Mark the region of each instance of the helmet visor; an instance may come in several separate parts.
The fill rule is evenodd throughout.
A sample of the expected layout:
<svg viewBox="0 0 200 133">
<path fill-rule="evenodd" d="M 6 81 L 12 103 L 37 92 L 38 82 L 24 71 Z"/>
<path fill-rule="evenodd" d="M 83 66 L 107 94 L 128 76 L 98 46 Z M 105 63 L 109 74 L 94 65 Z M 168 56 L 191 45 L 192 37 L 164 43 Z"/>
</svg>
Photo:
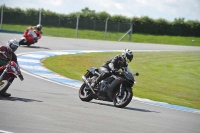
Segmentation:
<svg viewBox="0 0 200 133">
<path fill-rule="evenodd" d="M 14 51 L 19 47 L 17 46 L 12 44 L 11 46 L 10 44 L 11 49 Z"/>
<path fill-rule="evenodd" d="M 128 63 L 132 62 L 127 58 L 126 57 L 126 62 Z"/>
<path fill-rule="evenodd" d="M 128 64 L 129 63 L 132 61 L 133 57 L 133 55 L 129 54 L 131 55 L 127 54 L 126 58 L 128 59 L 126 59 Z"/>
</svg>

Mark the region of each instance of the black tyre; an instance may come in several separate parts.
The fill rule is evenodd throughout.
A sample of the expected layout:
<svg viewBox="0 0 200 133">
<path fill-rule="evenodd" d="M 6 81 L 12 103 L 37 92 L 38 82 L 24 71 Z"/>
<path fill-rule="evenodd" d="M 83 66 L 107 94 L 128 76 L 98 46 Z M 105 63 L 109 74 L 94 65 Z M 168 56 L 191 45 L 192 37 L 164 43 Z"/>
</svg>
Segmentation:
<svg viewBox="0 0 200 133">
<path fill-rule="evenodd" d="M 21 39 L 19 42 L 19 45 L 25 45 L 24 40 L 25 39 Z"/>
<path fill-rule="evenodd" d="M 87 84 L 83 83 L 79 90 L 79 98 L 83 101 L 89 102 L 90 101 L 93 99 L 93 94 L 90 88 L 85 85 Z"/>
<path fill-rule="evenodd" d="M 116 91 L 118 92 L 114 95 L 113 100 L 114 106 L 117 107 L 122 108 L 126 106 L 131 102 L 133 95 L 132 89 L 131 88 L 127 88 L 123 91 L 125 92 L 121 95 L 123 96 L 119 96 L 119 91 Z"/>
<path fill-rule="evenodd" d="M 0 93 L 1 91 L 2 90 L 9 85 L 9 82 L 6 80 L 2 80 L 0 83 Z"/>
</svg>

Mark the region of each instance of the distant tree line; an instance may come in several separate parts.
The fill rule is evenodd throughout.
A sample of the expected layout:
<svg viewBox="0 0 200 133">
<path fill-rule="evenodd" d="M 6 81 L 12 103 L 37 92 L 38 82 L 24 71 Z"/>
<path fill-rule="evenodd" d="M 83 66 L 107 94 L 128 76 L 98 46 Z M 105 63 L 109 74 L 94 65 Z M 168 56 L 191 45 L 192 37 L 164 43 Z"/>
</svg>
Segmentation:
<svg viewBox="0 0 200 133">
<path fill-rule="evenodd" d="M 175 18 L 173 22 L 170 22 L 162 18 L 158 19 L 152 19 L 147 16 L 129 18 L 125 16 L 119 15 L 114 15 L 112 16 L 108 13 L 104 11 L 102 12 L 95 12 L 95 10 L 91 10 L 87 7 L 78 12 L 67 14 L 61 14 L 57 13 L 47 10 L 42 9 L 42 18 L 41 25 L 48 27 L 57 27 L 76 28 L 77 16 L 80 15 L 80 20 L 79 27 L 82 29 L 86 29 L 102 31 L 105 30 L 105 25 L 106 19 L 108 19 L 109 29 L 107 29 L 114 32 L 120 23 L 120 28 L 119 32 L 123 32 L 127 31 L 131 23 L 133 28 L 133 33 L 149 34 L 156 35 L 163 35 L 186 36 L 195 36 L 200 37 L 200 22 L 197 20 L 191 20 L 185 21 L 184 18 Z M 35 9 L 29 9 L 23 10 L 19 8 L 12 8 L 5 6 L 3 8 L 3 24 L 15 24 L 24 25 L 37 24 L 39 21 L 39 10 Z"/>
</svg>

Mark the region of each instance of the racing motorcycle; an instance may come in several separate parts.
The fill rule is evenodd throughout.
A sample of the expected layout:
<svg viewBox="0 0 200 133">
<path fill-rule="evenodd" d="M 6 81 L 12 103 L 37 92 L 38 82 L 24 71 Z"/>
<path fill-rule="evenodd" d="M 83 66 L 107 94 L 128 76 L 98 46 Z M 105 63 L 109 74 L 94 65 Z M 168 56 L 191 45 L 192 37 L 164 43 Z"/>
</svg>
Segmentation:
<svg viewBox="0 0 200 133">
<path fill-rule="evenodd" d="M 118 72 L 103 80 L 94 87 L 94 90 L 91 86 L 91 85 L 96 79 L 100 74 L 98 68 L 91 67 L 89 71 L 88 69 L 86 73 L 83 77 L 82 75 L 82 79 L 84 82 L 80 88 L 79 91 L 79 98 L 83 101 L 89 102 L 90 101 L 93 99 L 106 101 L 111 102 L 113 102 L 114 106 L 117 107 L 122 108 L 126 106 L 131 102 L 133 95 L 132 87 L 136 82 L 134 76 L 139 76 L 139 73 L 133 74 L 131 70 L 127 67 L 122 69 L 122 72 Z"/>
<path fill-rule="evenodd" d="M 25 45 L 29 46 L 35 43 L 36 41 L 37 43 L 38 38 L 37 40 L 37 35 L 34 30 L 29 30 L 27 35 L 26 32 L 26 30 L 24 33 L 22 38 L 20 39 L 19 44 L 20 45 Z"/>
<path fill-rule="evenodd" d="M 12 78 L 16 78 L 19 77 L 22 82 L 23 78 L 23 77 L 21 73 L 19 65 L 13 61 L 8 61 L 10 62 L 6 65 L 4 70 L 0 76 L 0 91 L 7 87 L 8 85 L 9 87 L 9 82 Z M 8 60 L 9 57 L 5 55 L 5 52 L 0 52 L 0 54 L 4 55 L 4 58 L 5 56 Z"/>
</svg>

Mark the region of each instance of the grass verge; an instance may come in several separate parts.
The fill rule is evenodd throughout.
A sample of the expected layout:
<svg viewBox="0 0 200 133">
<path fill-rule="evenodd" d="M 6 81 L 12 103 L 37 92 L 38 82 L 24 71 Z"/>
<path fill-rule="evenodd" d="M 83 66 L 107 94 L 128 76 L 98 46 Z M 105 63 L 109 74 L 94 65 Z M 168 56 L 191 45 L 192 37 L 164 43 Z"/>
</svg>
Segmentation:
<svg viewBox="0 0 200 133">
<path fill-rule="evenodd" d="M 151 99 L 152 100 L 166 102 L 172 104 L 180 105 L 195 108 L 200 109 L 200 74 L 200 52 L 146 52 L 148 53 L 140 52 L 134 52 L 134 60 L 129 65 L 133 72 L 139 72 L 141 76 L 137 77 L 137 83 L 134 87 L 134 95 L 138 97 Z M 42 62 L 44 66 L 53 71 L 69 78 L 75 79 L 81 81 L 81 76 L 91 67 L 98 67 L 102 65 L 106 61 L 117 54 L 122 54 L 120 53 L 115 53 L 94 53 L 84 54 L 68 55 L 56 56 L 47 58 Z"/>
<path fill-rule="evenodd" d="M 132 42 L 147 43 L 166 44 L 178 45 L 193 46 L 200 46 L 200 37 L 189 37 L 175 36 L 171 36 L 163 35 L 165 36 L 157 35 L 152 35 L 138 34 L 134 33 L 134 29 L 133 28 L 132 41 Z M 45 35 L 49 35 L 59 37 L 76 38 L 76 30 L 74 27 L 74 29 L 59 27 L 60 28 L 52 27 L 47 27 L 43 26 L 43 34 Z M 78 38 L 84 39 L 103 40 L 104 40 L 105 36 L 103 35 L 105 35 L 104 31 L 86 30 L 80 30 L 79 28 L 78 33 Z M 3 24 L 2 28 L 4 29 L 2 30 L 10 30 L 23 32 L 26 28 L 27 30 L 28 25 L 13 25 Z M 114 32 L 107 32 L 106 36 L 106 40 L 109 41 L 119 41 L 119 39 L 126 33 Z M 122 39 L 122 41 L 129 42 L 129 35 L 126 35 L 124 39 Z"/>
</svg>

